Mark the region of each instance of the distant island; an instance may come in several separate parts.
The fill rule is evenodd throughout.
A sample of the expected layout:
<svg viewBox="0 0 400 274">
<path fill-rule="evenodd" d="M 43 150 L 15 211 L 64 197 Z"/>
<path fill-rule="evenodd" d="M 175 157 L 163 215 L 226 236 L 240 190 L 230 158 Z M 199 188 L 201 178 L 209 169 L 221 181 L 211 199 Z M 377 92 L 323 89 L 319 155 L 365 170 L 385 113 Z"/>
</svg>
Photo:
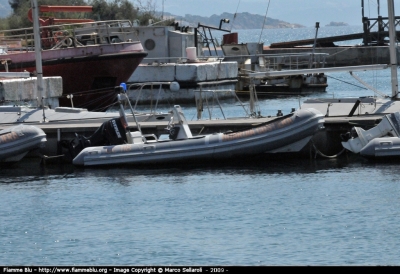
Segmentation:
<svg viewBox="0 0 400 274">
<path fill-rule="evenodd" d="M 264 24 L 264 16 L 255 14 L 251 14 L 247 12 L 233 14 L 225 12 L 219 15 L 213 15 L 209 17 L 205 17 L 194 15 L 187 14 L 184 16 L 175 16 L 171 14 L 164 14 L 164 16 L 169 18 L 174 17 L 176 21 L 181 22 L 181 26 L 184 23 L 197 28 L 199 22 L 204 25 L 219 27 L 221 19 L 229 19 L 231 23 L 225 24 L 227 23 L 222 24 L 221 28 L 224 29 L 233 29 L 260 29 L 264 28 L 268 29 L 287 28 L 304 28 L 305 26 L 299 24 L 286 22 L 268 17 L 266 17 Z"/>
<path fill-rule="evenodd" d="M 331 22 L 325 26 L 328 26 L 326 27 L 333 26 L 348 26 L 348 24 L 343 22 Z"/>
</svg>

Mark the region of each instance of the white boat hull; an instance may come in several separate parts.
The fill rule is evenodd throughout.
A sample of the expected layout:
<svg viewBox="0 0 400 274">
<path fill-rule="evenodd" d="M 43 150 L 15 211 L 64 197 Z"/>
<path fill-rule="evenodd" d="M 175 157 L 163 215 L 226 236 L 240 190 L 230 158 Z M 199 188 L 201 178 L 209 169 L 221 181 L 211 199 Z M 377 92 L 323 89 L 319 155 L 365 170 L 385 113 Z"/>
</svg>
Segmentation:
<svg viewBox="0 0 400 274">
<path fill-rule="evenodd" d="M 396 157 L 400 157 L 400 138 L 398 137 L 383 137 L 381 138 L 377 138 L 372 140 L 360 151 L 360 155 L 369 158 L 375 158 Z"/>
<path fill-rule="evenodd" d="M 369 158 L 400 157 L 400 115 L 399 111 L 394 113 L 385 115 L 379 124 L 369 130 L 365 130 L 359 127 L 353 127 L 352 131 L 347 134 L 350 135 L 355 135 L 342 143 L 343 147 L 354 153 L 358 153 L 362 156 Z"/>
<path fill-rule="evenodd" d="M 59 107 L 52 109 L 48 108 L 44 109 L 38 108 L 31 108 L 23 106 L 0 106 L 0 125 L 9 125 L 22 123 L 35 125 L 39 127 L 45 123 L 58 124 L 62 125 L 69 124 L 73 124 L 96 123 L 100 124 L 111 119 L 119 116 L 119 112 L 99 112 L 89 111 L 86 109 L 79 108 Z M 140 122 L 168 121 L 170 118 L 170 114 L 166 113 L 159 113 L 154 112 L 150 113 L 135 113 L 136 119 Z M 132 114 L 127 114 L 128 121 L 133 122 Z"/>
</svg>

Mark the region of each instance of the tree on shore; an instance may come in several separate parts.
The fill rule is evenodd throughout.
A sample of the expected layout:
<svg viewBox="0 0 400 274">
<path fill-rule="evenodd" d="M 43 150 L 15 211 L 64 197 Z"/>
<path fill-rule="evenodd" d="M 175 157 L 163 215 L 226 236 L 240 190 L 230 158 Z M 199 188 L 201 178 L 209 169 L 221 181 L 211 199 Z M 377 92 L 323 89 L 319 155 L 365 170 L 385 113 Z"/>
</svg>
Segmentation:
<svg viewBox="0 0 400 274">
<path fill-rule="evenodd" d="M 28 12 L 31 7 L 31 0 L 9 0 L 10 7 L 12 8 L 12 14 L 6 18 L 5 22 L 6 22 L 7 26 L 1 29 L 14 29 L 21 28 L 32 27 L 32 22 L 30 22 L 27 16 Z M 88 5 L 85 0 L 38 0 L 38 5 L 58 5 L 56 6 L 65 5 Z M 57 18 L 78 18 L 79 15 L 76 14 L 71 16 L 71 12 L 69 15 L 66 13 L 57 13 Z M 49 14 L 45 16 L 54 16 Z"/>
<path fill-rule="evenodd" d="M 139 16 L 139 9 L 134 6 L 130 1 L 126 0 L 114 0 L 113 2 L 109 2 L 105 0 L 93 0 L 88 3 L 93 6 L 93 13 L 88 17 L 97 20 L 122 20 L 126 19 L 131 21 L 137 19 Z"/>
<path fill-rule="evenodd" d="M 49 16 L 59 18 L 85 18 L 97 20 L 126 20 L 135 21 L 142 25 L 147 25 L 150 19 L 154 22 L 163 21 L 156 14 L 156 9 L 155 0 L 135 0 L 135 5 L 133 1 L 125 0 L 44 0 L 38 0 L 38 5 L 69 6 L 86 6 L 88 5 L 93 6 L 93 13 L 75 13 L 57 12 L 56 16 L 52 13 L 42 14 L 39 16 Z M 15 29 L 19 28 L 32 27 L 32 23 L 28 19 L 27 14 L 31 6 L 31 0 L 8 0 L 9 3 L 12 9 L 12 14 L 6 18 L 0 20 L 0 29 Z M 166 25 L 172 23 L 172 21 L 162 23 L 161 25 Z"/>
</svg>

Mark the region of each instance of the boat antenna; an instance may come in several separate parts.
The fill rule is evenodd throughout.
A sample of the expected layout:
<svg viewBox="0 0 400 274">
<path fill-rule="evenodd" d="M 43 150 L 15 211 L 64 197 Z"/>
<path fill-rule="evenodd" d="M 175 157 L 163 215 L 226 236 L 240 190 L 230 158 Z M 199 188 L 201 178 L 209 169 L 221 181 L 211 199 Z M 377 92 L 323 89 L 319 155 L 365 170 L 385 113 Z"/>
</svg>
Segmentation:
<svg viewBox="0 0 400 274">
<path fill-rule="evenodd" d="M 262 28 L 260 33 L 259 42 L 258 42 L 260 45 L 262 33 L 265 25 L 265 23 L 267 16 L 270 3 L 270 0 L 268 2 L 268 4 L 266 12 L 263 23 Z"/>
<path fill-rule="evenodd" d="M 33 13 L 33 23 L 35 51 L 36 64 L 37 80 L 37 88 L 41 98 L 42 98 L 42 104 L 42 108 L 44 108 L 44 101 L 43 99 L 45 98 L 44 94 L 43 85 L 43 75 L 42 64 L 41 59 L 42 61 L 41 50 L 42 50 L 41 45 L 40 37 L 39 20 L 38 11 L 37 0 L 31 0 L 31 5 Z"/>
<path fill-rule="evenodd" d="M 238 9 L 240 4 L 240 0 L 239 0 L 236 10 L 236 11 L 233 18 L 230 30 L 231 31 L 233 27 L 235 19 L 236 19 Z"/>
</svg>

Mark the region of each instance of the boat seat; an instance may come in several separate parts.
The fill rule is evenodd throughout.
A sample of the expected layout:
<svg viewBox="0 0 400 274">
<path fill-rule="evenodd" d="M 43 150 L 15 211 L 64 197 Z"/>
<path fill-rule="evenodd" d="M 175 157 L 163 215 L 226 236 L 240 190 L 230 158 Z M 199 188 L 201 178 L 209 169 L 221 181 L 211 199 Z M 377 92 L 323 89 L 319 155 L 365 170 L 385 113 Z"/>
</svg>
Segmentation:
<svg viewBox="0 0 400 274">
<path fill-rule="evenodd" d="M 127 141 L 128 145 L 129 144 L 150 143 L 159 141 L 158 140 L 157 137 L 155 134 L 148 134 L 142 135 L 140 131 L 135 131 L 126 133 Z M 149 139 L 151 140 L 148 140 Z"/>
<path fill-rule="evenodd" d="M 129 130 L 126 134 L 127 139 L 127 143 L 130 144 L 137 144 L 144 143 L 143 137 L 140 131 L 135 131 L 131 132 Z"/>
</svg>

